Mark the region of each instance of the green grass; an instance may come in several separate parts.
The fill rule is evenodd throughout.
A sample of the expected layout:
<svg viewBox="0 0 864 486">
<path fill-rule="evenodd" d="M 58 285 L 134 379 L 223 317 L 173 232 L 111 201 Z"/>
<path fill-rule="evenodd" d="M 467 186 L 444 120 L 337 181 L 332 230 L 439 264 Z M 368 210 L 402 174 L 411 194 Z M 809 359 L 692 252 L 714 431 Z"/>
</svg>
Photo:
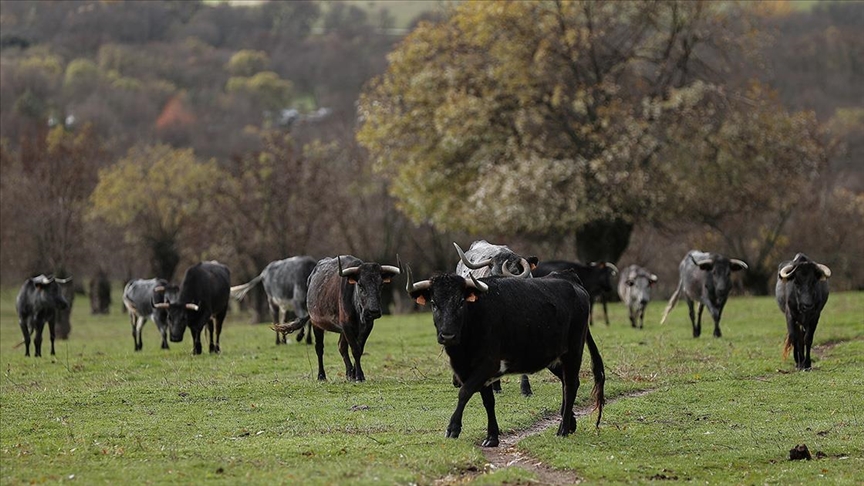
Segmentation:
<svg viewBox="0 0 864 486">
<path fill-rule="evenodd" d="M 84 298 L 76 302 L 71 340 L 57 342 L 57 355 L 40 358 L 25 358 L 15 314 L 13 289 L 0 293 L 0 484 L 51 483 L 73 480 L 83 483 L 188 483 L 424 484 L 471 467 L 483 471 L 485 460 L 476 445 L 485 437 L 485 414 L 476 396 L 466 409 L 462 438 L 446 440 L 443 433 L 456 402 L 446 355 L 436 343 L 429 315 L 387 316 L 376 323 L 363 360 L 367 383 L 346 383 L 334 333 L 326 336 L 325 363 L 329 382 L 318 383 L 314 348 L 296 343 L 277 347 L 268 326 L 246 324 L 247 315 L 231 313 L 222 337 L 222 355 L 192 356 L 189 338 L 163 351 L 153 322 L 144 327 L 144 351 L 134 353 L 128 319 L 117 312 L 108 316 L 90 316 Z M 722 338 L 691 338 L 684 305 L 674 310 L 665 326 L 657 325 L 663 304 L 651 303 L 644 331 L 630 329 L 622 304 L 610 306 L 611 327 L 598 324 L 592 329 L 606 363 L 608 404 L 599 430 L 593 429 L 593 418 L 581 418 L 575 435 L 561 440 L 551 429 L 522 441 L 518 446 L 545 463 L 573 471 L 593 483 L 630 483 L 662 478 L 725 484 L 801 484 L 821 481 L 859 485 L 864 477 L 864 398 L 864 293 L 832 294 L 816 335 L 816 344 L 831 343 L 815 359 L 813 372 L 794 372 L 794 364 L 780 356 L 785 323 L 772 298 L 735 298 L 726 306 Z M 518 377 L 508 377 L 497 400 L 498 420 L 504 432 L 524 428 L 557 408 L 561 387 L 548 372 L 531 377 L 536 396 L 526 399 L 518 395 Z M 788 450 L 801 442 L 827 456 L 815 461 L 788 462 Z M 481 479 L 482 484 L 530 481 L 530 472 L 500 471 Z M 586 405 L 592 379 L 586 364 L 577 405 Z M 653 390 L 638 398 L 620 398 L 635 390 Z"/>
</svg>

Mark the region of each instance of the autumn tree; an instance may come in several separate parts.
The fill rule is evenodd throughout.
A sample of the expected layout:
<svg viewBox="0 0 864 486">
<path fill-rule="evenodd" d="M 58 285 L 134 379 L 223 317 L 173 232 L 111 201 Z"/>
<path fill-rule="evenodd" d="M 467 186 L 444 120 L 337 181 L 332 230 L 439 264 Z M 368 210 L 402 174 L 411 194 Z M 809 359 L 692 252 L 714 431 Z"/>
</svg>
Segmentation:
<svg viewBox="0 0 864 486">
<path fill-rule="evenodd" d="M 710 116 L 706 113 L 693 117 L 699 123 L 682 123 L 670 131 L 670 137 L 678 142 L 659 153 L 669 167 L 670 186 L 678 189 L 656 206 L 665 214 L 675 214 L 677 219 L 701 226 L 704 232 L 703 243 L 712 243 L 709 247 L 720 248 L 748 262 L 749 268 L 742 276 L 745 286 L 757 294 L 767 294 L 778 262 L 800 250 L 786 247 L 788 224 L 797 211 L 815 203 L 819 195 L 818 184 L 814 184 L 826 170 L 833 145 L 813 112 L 788 113 L 780 104 L 774 92 L 755 82 L 739 99 L 726 101 L 735 105 L 726 107 L 723 116 Z"/>
<path fill-rule="evenodd" d="M 75 131 L 68 131 L 62 126 L 40 132 L 33 136 L 22 139 L 22 145 L 14 151 L 5 146 L 0 151 L 0 166 L 2 173 L 0 184 L 0 198 L 2 209 L 3 268 L 18 273 L 54 272 L 58 274 L 65 274 L 81 269 L 81 260 L 86 256 L 88 248 L 83 223 L 88 197 L 96 183 L 98 169 L 106 161 L 101 141 L 88 124 Z"/>
<path fill-rule="evenodd" d="M 165 145 L 133 147 L 125 157 L 109 168 L 99 172 L 99 181 L 91 196 L 91 217 L 101 219 L 112 225 L 125 229 L 126 240 L 130 243 L 143 242 L 149 251 L 153 274 L 157 277 L 171 279 L 181 258 L 180 244 L 194 240 L 195 234 L 210 233 L 210 217 L 221 201 L 218 186 L 226 177 L 214 161 L 200 161 L 191 149 L 174 149 Z"/>
<path fill-rule="evenodd" d="M 664 202 L 677 190 L 674 165 L 658 156 L 679 143 L 677 128 L 724 116 L 728 94 L 721 75 L 736 60 L 743 60 L 744 36 L 736 36 L 737 10 L 703 2 L 515 2 L 502 1 L 462 3 L 446 23 L 422 24 L 391 53 L 388 71 L 373 81 L 361 98 L 362 127 L 357 138 L 369 149 L 378 170 L 389 178 L 401 208 L 415 221 L 430 221 L 440 228 L 504 234 L 527 233 L 543 238 L 574 236 L 579 259 L 615 261 L 627 246 L 634 223 L 671 217 Z"/>
</svg>

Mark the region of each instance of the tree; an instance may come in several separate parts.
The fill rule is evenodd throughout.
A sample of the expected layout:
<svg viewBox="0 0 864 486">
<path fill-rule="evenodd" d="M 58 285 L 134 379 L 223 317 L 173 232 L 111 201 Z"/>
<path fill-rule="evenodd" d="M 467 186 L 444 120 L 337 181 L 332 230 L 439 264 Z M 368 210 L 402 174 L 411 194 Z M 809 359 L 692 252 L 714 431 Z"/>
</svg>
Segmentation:
<svg viewBox="0 0 864 486">
<path fill-rule="evenodd" d="M 245 49 L 234 53 L 225 68 L 231 75 L 235 76 L 250 77 L 257 73 L 265 70 L 268 66 L 270 62 L 269 57 L 266 52 Z"/>
<path fill-rule="evenodd" d="M 664 151 L 662 156 L 676 168 L 671 176 L 678 179 L 672 185 L 682 188 L 664 204 L 668 212 L 678 214 L 679 218 L 701 225 L 728 251 L 747 262 L 750 268 L 743 275 L 744 285 L 757 294 L 768 294 L 770 281 L 776 274 L 776 264 L 784 258 L 787 225 L 797 210 L 812 204 L 819 197 L 818 179 L 826 171 L 833 144 L 827 137 L 813 112 L 788 113 L 778 102 L 774 93 L 757 82 L 738 101 L 739 106 L 730 107 L 723 117 L 698 116 L 699 124 L 681 124 L 669 135 L 678 142 L 673 149 Z"/>
<path fill-rule="evenodd" d="M 17 273 L 49 273 L 66 274 L 80 268 L 80 261 L 86 256 L 88 248 L 83 228 L 83 223 L 88 197 L 96 183 L 97 171 L 105 159 L 101 141 L 89 124 L 74 132 L 68 131 L 62 126 L 40 132 L 22 140 L 22 145 L 15 153 L 7 149 L 0 150 L 0 164 L 3 176 L 0 185 L 0 200 L 2 204 L 4 269 L 12 269 Z M 6 261 L 7 256 L 14 260 Z"/>
<path fill-rule="evenodd" d="M 735 27 L 735 8 L 721 8 L 702 2 L 499 2 L 462 3 L 447 22 L 421 25 L 391 54 L 388 72 L 372 81 L 361 98 L 362 127 L 357 138 L 370 151 L 377 169 L 391 180 L 391 190 L 402 208 L 415 222 L 428 221 L 443 229 L 506 233 L 530 233 L 546 238 L 575 234 L 579 259 L 616 261 L 626 247 L 634 222 L 660 219 L 657 209 L 670 189 L 670 172 L 675 169 L 658 158 L 659 151 L 678 141 L 669 137 L 669 129 L 699 115 L 716 116 L 725 97 L 720 74 L 741 51 L 740 39 L 726 30 Z"/>
<path fill-rule="evenodd" d="M 109 168 L 99 172 L 99 181 L 91 196 L 91 217 L 100 218 L 112 225 L 124 228 L 127 240 L 132 243 L 143 242 L 150 252 L 152 271 L 156 277 L 171 279 L 181 258 L 179 243 L 193 241 L 196 234 L 209 234 L 210 219 L 221 199 L 217 189 L 226 177 L 214 161 L 200 162 L 191 149 L 174 149 L 165 145 L 132 147 L 125 157 Z"/>
</svg>

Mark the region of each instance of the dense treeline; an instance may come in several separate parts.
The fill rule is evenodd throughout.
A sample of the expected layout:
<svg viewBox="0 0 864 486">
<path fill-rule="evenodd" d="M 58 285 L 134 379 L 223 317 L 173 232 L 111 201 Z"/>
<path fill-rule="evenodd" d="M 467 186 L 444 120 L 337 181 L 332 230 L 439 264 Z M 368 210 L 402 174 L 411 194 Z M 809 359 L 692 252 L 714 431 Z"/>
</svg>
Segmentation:
<svg viewBox="0 0 864 486">
<path fill-rule="evenodd" d="M 746 283 L 753 292 L 765 292 L 777 260 L 802 250 L 833 268 L 835 288 L 864 287 L 861 219 L 864 215 L 864 107 L 863 3 L 822 4 L 809 11 L 787 9 L 785 3 L 694 9 L 690 2 L 663 3 L 660 10 L 629 11 L 604 2 L 540 4 L 572 24 L 574 47 L 587 11 L 593 9 L 616 26 L 594 42 L 622 42 L 628 26 L 641 25 L 644 39 L 631 38 L 634 55 L 666 25 L 674 49 L 651 76 L 628 63 L 593 66 L 607 76 L 588 90 L 616 103 L 595 105 L 602 119 L 585 120 L 561 111 L 531 113 L 547 87 L 569 104 L 592 108 L 576 95 L 576 79 L 531 79 L 518 63 L 537 53 L 505 48 L 533 45 L 514 19 L 496 19 L 483 2 L 461 4 L 450 12 L 433 3 L 421 26 L 405 38 L 393 34 L 394 18 L 385 8 L 374 10 L 333 2 L 266 2 L 244 7 L 194 2 L 2 2 L 0 85 L 0 169 L 0 273 L 3 285 L 15 285 L 27 274 L 50 272 L 88 277 L 102 271 L 115 280 L 157 275 L 177 279 L 187 263 L 214 258 L 229 264 L 237 281 L 253 277 L 271 260 L 304 253 L 317 258 L 341 252 L 392 263 L 397 253 L 419 272 L 452 268 L 455 262 L 450 242 L 482 237 L 546 259 L 596 254 L 579 233 L 598 211 L 627 230 L 627 238 L 611 259 L 649 266 L 672 288 L 678 259 L 692 246 L 721 251 L 750 261 L 758 277 Z M 581 194 L 531 192 L 546 175 L 544 171 L 523 173 L 524 197 L 501 203 L 534 210 L 551 224 L 525 224 L 525 216 L 495 207 L 493 198 L 469 197 L 465 202 L 429 200 L 425 213 L 410 196 L 415 186 L 399 183 L 399 174 L 455 195 L 465 195 L 464 180 L 435 179 L 445 173 L 426 172 L 422 157 L 402 157 L 392 147 L 420 149 L 445 133 L 435 155 L 455 163 L 472 158 L 450 140 L 513 141 L 510 123 L 517 123 L 521 147 L 485 155 L 500 158 L 482 174 L 501 172 L 545 142 L 531 134 L 557 126 L 585 127 L 595 157 L 607 148 L 601 137 L 619 137 L 617 154 L 633 149 L 634 160 L 621 160 L 622 167 L 665 157 L 634 186 L 659 203 L 649 206 L 616 197 L 621 182 L 597 171 L 596 185 L 570 187 Z M 472 38 L 448 36 L 495 19 L 527 38 L 501 40 L 489 52 L 513 86 L 472 75 L 491 59 L 477 53 L 452 66 L 429 56 L 409 65 L 410 54 L 454 43 L 454 57 L 486 43 L 482 30 Z M 430 80 L 463 79 L 487 94 L 491 85 L 508 104 L 471 105 L 468 98 L 441 97 L 421 84 L 382 90 L 382 81 L 401 65 L 412 73 L 427 72 Z M 692 201 L 724 212 L 682 211 L 661 194 L 670 177 L 697 179 L 715 171 L 718 178 L 741 173 L 746 180 L 695 188 Z M 411 120 L 429 124 L 387 132 L 366 103 L 390 101 L 409 95 L 427 109 Z M 686 124 L 649 123 L 637 110 L 649 98 L 661 121 L 688 119 Z M 559 139 L 542 156 L 551 161 L 571 149 Z M 668 108 L 670 100 L 695 100 L 687 116 Z M 373 121 L 379 140 L 390 144 L 383 153 L 368 134 Z M 531 204 L 551 195 L 555 212 Z M 591 67 L 591 58 L 574 55 L 576 69 Z M 727 118 L 711 117 L 713 106 L 731 113 Z M 717 49 L 735 35 L 736 49 Z M 368 132 L 358 144 L 354 135 L 362 128 Z M 690 39 L 700 46 L 687 52 Z"/>
</svg>

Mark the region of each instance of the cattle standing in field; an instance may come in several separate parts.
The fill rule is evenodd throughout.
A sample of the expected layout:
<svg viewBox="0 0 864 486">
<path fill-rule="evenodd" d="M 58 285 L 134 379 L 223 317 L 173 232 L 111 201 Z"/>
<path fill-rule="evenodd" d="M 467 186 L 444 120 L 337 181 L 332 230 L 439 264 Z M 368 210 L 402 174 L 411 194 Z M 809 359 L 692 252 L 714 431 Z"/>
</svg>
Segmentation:
<svg viewBox="0 0 864 486">
<path fill-rule="evenodd" d="M 784 357 L 788 355 L 789 349 L 793 349 L 797 370 L 807 370 L 811 368 L 810 352 L 815 331 L 822 311 L 828 299 L 829 292 L 827 279 L 831 277 L 831 270 L 826 266 L 815 262 L 799 252 L 792 261 L 786 261 L 780 264 L 778 270 L 778 277 L 775 290 L 777 301 L 781 311 L 785 314 L 787 323 L 787 333 L 784 349 Z"/>
<path fill-rule="evenodd" d="M 318 380 L 327 380 L 323 364 L 324 332 L 328 331 L 340 334 L 338 347 L 346 368 L 346 379 L 361 382 L 365 379 L 360 360 L 375 320 L 382 315 L 380 303 L 382 285 L 391 281 L 400 271 L 399 267 L 363 261 L 351 255 L 342 255 L 335 258 L 325 258 L 318 261 L 309 278 L 307 305 L 309 315 L 285 325 L 277 325 L 272 328 L 278 332 L 288 333 L 301 329 L 311 320 L 315 337 L 315 347 L 318 359 Z M 348 352 L 349 348 L 354 359 L 353 365 Z"/>
<path fill-rule="evenodd" d="M 525 258 L 509 249 L 507 246 L 491 244 L 484 240 L 479 240 L 472 243 L 466 254 L 457 243 L 453 242 L 460 259 L 456 267 L 456 273 L 465 278 L 473 274 L 471 270 L 476 271 L 475 279 L 490 276 L 510 276 L 520 278 L 532 278 L 531 270 L 537 266 L 538 258 L 534 256 Z M 531 396 L 532 392 L 528 375 L 522 375 L 520 382 L 520 391 L 523 396 Z M 498 393 L 501 389 L 500 380 L 493 383 L 493 389 Z M 455 379 L 453 384 L 458 384 Z"/>
<path fill-rule="evenodd" d="M 628 306 L 630 319 L 632 327 L 637 327 L 637 320 L 641 330 L 644 326 L 644 313 L 651 296 L 651 287 L 658 281 L 658 277 L 642 267 L 635 265 L 630 265 L 621 272 L 618 287 L 618 294 L 622 301 Z"/>
<path fill-rule="evenodd" d="M 731 259 L 716 253 L 708 253 L 695 250 L 690 250 L 679 265 L 680 280 L 677 288 L 670 299 L 661 320 L 661 324 L 665 323 L 667 317 L 676 304 L 682 293 L 687 301 L 693 332 L 693 337 L 699 337 L 701 333 L 701 320 L 703 309 L 707 307 L 714 321 L 714 337 L 722 337 L 719 322 L 731 288 L 731 272 L 748 269 L 747 263 L 737 259 Z M 694 314 L 694 301 L 698 303 L 698 316 Z"/>
<path fill-rule="evenodd" d="M 42 334 L 46 323 L 48 324 L 51 344 L 51 356 L 55 355 L 55 325 L 57 311 L 69 308 L 69 303 L 63 296 L 59 284 L 69 282 L 72 278 L 62 279 L 57 279 L 52 276 L 39 275 L 25 281 L 16 297 L 16 308 L 19 319 L 19 324 L 23 335 L 25 348 L 25 356 L 30 356 L 30 349 L 31 335 L 36 334 L 33 340 L 35 357 L 41 357 Z"/>
<path fill-rule="evenodd" d="M 456 438 L 461 434 L 463 410 L 471 397 L 479 391 L 487 414 L 487 435 L 481 446 L 496 447 L 499 443 L 499 429 L 494 409 L 495 401 L 491 384 L 505 374 L 534 372 L 547 368 L 562 381 L 563 396 L 560 411 L 562 419 L 557 435 L 566 436 L 577 429 L 573 407 L 580 381 L 579 372 L 586 341 L 590 352 L 594 377 L 593 394 L 598 411 L 597 426 L 602 415 L 605 377 L 603 362 L 591 335 L 588 324 L 589 296 L 573 273 L 555 274 L 543 278 L 525 279 L 491 277 L 479 280 L 471 276 L 467 279 L 456 274 L 439 275 L 413 284 L 409 267 L 407 291 L 419 305 L 431 304 L 438 343 L 444 346 L 454 372 L 462 384 L 459 390 L 458 403 L 448 426 L 446 436 Z"/>
<path fill-rule="evenodd" d="M 206 324 L 209 334 L 209 353 L 221 353 L 219 340 L 223 323 L 227 313 L 230 296 L 230 271 L 227 266 L 214 261 L 198 263 L 187 269 L 176 300 L 172 301 L 168 299 L 161 303 L 153 304 L 156 309 L 166 309 L 171 342 L 182 342 L 185 329 L 189 327 L 193 340 L 193 354 L 197 355 L 202 353 L 201 333 Z M 214 325 L 215 327 L 215 343 L 214 340 Z"/>
<path fill-rule="evenodd" d="M 589 313 L 589 323 L 593 326 L 593 303 L 599 297 L 603 306 L 605 323 L 609 325 L 607 308 L 606 293 L 613 291 L 613 279 L 618 273 L 617 267 L 609 262 L 593 262 L 587 265 L 578 262 L 562 261 L 545 261 L 538 264 L 533 273 L 535 277 L 541 277 L 554 272 L 574 271 L 581 281 L 583 286 L 589 293 L 591 306 Z"/>
<path fill-rule="evenodd" d="M 289 306 L 299 319 L 308 316 L 306 304 L 308 285 L 308 278 L 316 264 L 315 260 L 308 256 L 296 256 L 269 263 L 262 272 L 248 283 L 232 287 L 231 292 L 232 297 L 241 301 L 253 287 L 263 280 L 263 284 L 273 319 L 273 325 L 285 323 Z M 284 334 L 276 333 L 276 345 L 285 343 Z M 311 343 L 312 332 L 310 323 L 307 343 Z M 297 340 L 302 340 L 304 330 L 300 329 Z"/>
<path fill-rule="evenodd" d="M 130 318 L 135 352 L 143 349 L 142 330 L 148 319 L 152 319 L 161 336 L 161 349 L 168 349 L 168 334 L 167 309 L 157 308 L 155 305 L 177 300 L 179 288 L 175 286 L 171 286 L 165 279 L 138 279 L 128 282 L 124 288 L 122 299 Z"/>
</svg>

